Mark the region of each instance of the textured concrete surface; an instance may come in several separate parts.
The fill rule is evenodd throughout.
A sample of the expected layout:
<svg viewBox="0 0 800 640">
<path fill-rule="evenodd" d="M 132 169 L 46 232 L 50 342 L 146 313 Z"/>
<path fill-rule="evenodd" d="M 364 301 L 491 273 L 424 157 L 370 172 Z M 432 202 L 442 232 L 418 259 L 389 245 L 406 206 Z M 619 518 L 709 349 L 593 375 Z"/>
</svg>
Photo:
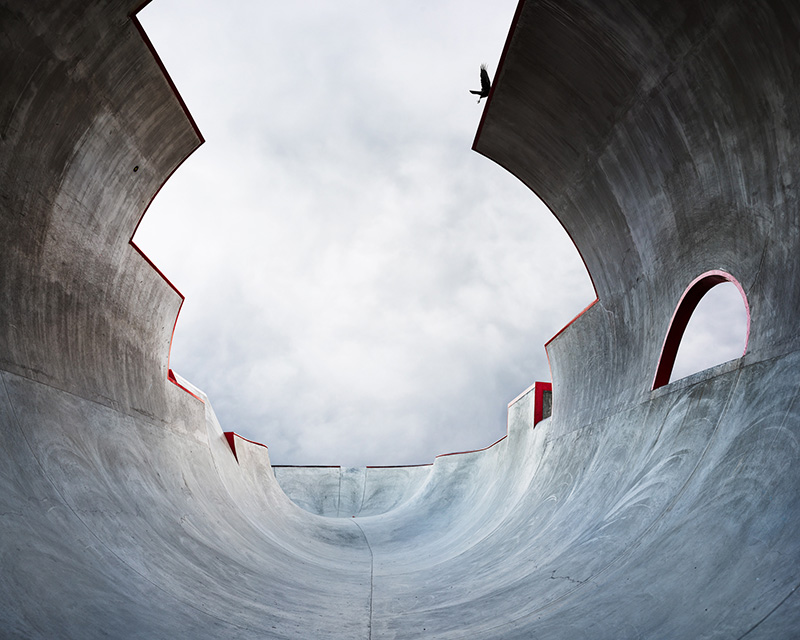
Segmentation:
<svg viewBox="0 0 800 640">
<path fill-rule="evenodd" d="M 356 468 L 293 466 L 274 466 L 273 470 L 279 486 L 293 502 L 310 512 L 329 517 L 350 517 L 382 514 L 398 507 L 413 497 L 426 484 L 432 465 L 402 467 L 378 467 Z"/>
<path fill-rule="evenodd" d="M 267 448 L 232 435 L 233 451 L 203 392 L 168 374 L 169 344 L 182 297 L 128 241 L 151 198 L 202 139 L 131 17 L 136 2 L 0 0 L 0 121 L 0 638 L 73 638 L 795 638 L 800 632 L 800 432 L 800 229 L 797 190 L 800 168 L 800 8 L 795 1 L 581 0 L 520 4 L 474 147 L 512 172 L 544 199 L 575 241 L 595 284 L 598 300 L 547 344 L 553 377 L 552 416 L 534 426 L 534 393 L 526 393 L 509 407 L 509 436 L 483 451 L 437 457 L 432 466 L 403 469 L 271 469 Z M 750 339 L 745 357 L 651 390 L 669 320 L 689 283 L 708 271 L 727 272 L 741 284 L 751 311 Z"/>
</svg>

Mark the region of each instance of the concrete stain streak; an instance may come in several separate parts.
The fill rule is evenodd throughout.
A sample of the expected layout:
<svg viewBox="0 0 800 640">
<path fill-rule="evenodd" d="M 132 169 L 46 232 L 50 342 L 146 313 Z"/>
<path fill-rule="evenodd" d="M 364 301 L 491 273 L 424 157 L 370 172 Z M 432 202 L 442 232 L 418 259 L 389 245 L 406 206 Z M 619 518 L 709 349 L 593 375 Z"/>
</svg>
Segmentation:
<svg viewBox="0 0 800 640">
<path fill-rule="evenodd" d="M 365 533 L 354 517 L 351 521 L 359 530 L 369 550 L 370 556 L 370 584 L 369 609 L 368 640 L 371 640 L 372 636 L 373 603 L 374 583 L 374 555 L 368 539 Z"/>
</svg>

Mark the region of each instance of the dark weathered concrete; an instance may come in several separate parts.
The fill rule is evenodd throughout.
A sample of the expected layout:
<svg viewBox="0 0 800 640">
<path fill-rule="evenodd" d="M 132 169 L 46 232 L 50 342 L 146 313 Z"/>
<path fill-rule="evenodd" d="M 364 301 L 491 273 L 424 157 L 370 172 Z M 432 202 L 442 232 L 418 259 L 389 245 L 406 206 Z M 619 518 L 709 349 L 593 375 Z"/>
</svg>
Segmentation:
<svg viewBox="0 0 800 640">
<path fill-rule="evenodd" d="M 128 242 L 148 202 L 173 170 L 202 140 L 131 19 L 132 2 L 0 0 L 0 493 L 0 636 L 10 638 L 754 638 L 794 638 L 800 628 L 800 460 L 800 315 L 798 202 L 800 114 L 800 6 L 792 0 L 698 2 L 607 0 L 524 3 L 519 9 L 474 146 L 541 194 L 575 241 L 596 286 L 598 301 L 547 345 L 553 376 L 553 416 L 534 427 L 533 393 L 525 394 L 509 407 L 509 437 L 484 451 L 439 457 L 432 466 L 412 469 L 277 470 L 287 489 L 315 515 L 291 502 L 277 484 L 266 448 L 234 436 L 234 455 L 203 392 L 167 381 L 169 344 L 181 297 Z M 692 279 L 713 269 L 729 273 L 742 285 L 751 309 L 751 334 L 745 357 L 651 391 L 659 355 L 675 305 Z"/>
</svg>

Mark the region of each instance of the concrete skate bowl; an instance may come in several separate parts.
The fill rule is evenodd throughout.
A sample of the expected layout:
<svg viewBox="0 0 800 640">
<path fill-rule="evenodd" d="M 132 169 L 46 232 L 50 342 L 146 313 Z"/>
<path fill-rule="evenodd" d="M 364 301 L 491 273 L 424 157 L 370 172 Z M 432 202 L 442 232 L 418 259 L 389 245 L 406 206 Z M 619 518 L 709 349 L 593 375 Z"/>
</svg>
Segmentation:
<svg viewBox="0 0 800 640">
<path fill-rule="evenodd" d="M 515 174 L 545 201 L 574 240 L 593 279 L 598 300 L 546 345 L 552 368 L 553 415 L 534 426 L 535 394 L 529 392 L 509 407 L 509 437 L 483 451 L 439 457 L 431 467 L 287 472 L 287 485 L 307 509 L 300 508 L 279 488 L 265 447 L 231 435 L 232 449 L 203 394 L 169 373 L 169 345 L 182 298 L 129 241 L 139 220 L 162 183 L 203 140 L 138 28 L 133 2 L 3 0 L 0 68 L 0 558 L 0 635 L 4 638 L 793 638 L 800 634 L 800 463 L 800 325 L 798 186 L 800 182 L 800 6 L 794 1 L 524 1 L 518 8 L 473 148 Z M 706 273 L 740 284 L 751 315 L 746 355 L 679 381 L 654 385 L 671 321 L 690 286 Z"/>
</svg>

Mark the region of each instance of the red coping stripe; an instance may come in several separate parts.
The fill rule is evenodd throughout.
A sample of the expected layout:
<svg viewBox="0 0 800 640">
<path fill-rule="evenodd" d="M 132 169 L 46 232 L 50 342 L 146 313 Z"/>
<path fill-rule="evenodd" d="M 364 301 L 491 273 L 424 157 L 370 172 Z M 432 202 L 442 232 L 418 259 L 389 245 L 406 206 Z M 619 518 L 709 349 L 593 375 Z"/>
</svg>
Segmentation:
<svg viewBox="0 0 800 640">
<path fill-rule="evenodd" d="M 508 437 L 508 433 L 498 440 L 490 445 L 486 447 L 479 449 L 446 453 L 435 456 L 436 459 L 450 456 L 459 455 L 478 452 L 485 451 L 491 448 Z"/>
<path fill-rule="evenodd" d="M 180 298 L 180 305 L 173 326 L 168 355 L 168 380 L 194 397 L 204 403 L 202 399 L 183 385 L 179 383 L 169 365 L 171 357 L 171 350 L 176 326 L 185 297 L 177 288 L 141 249 L 136 244 L 133 239 L 145 214 L 155 198 L 172 175 L 197 148 L 179 162 L 161 183 L 145 207 L 128 242 L 150 266 L 176 293 Z M 199 141 L 198 147 L 205 142 L 204 138 L 183 99 L 136 15 L 152 0 L 145 0 L 129 16 L 131 20 L 154 59 L 175 96 L 197 136 Z"/>
<path fill-rule="evenodd" d="M 147 0 L 144 4 L 140 5 L 129 17 L 140 34 L 145 44 L 151 52 L 155 61 L 161 70 L 166 80 L 183 110 L 187 118 L 200 140 L 201 144 L 204 142 L 204 138 L 186 105 L 176 86 L 172 80 L 163 63 L 146 33 L 143 27 L 138 19 L 137 15 L 151 0 Z"/>
<path fill-rule="evenodd" d="M 488 113 L 495 88 L 501 76 L 507 54 L 515 34 L 515 31 L 519 21 L 525 0 L 519 0 L 509 31 L 495 74 L 492 84 L 472 145 L 472 150 L 482 154 L 477 148 L 478 142 Z M 591 282 L 595 295 L 597 295 L 597 289 L 592 274 L 589 270 L 582 252 L 573 238 L 571 233 L 563 224 L 558 216 L 554 216 L 567 234 L 577 251 L 583 263 Z M 548 208 L 552 212 L 549 204 L 544 201 L 534 189 L 530 187 L 531 189 Z M 503 167 L 517 178 L 520 179 L 518 175 L 508 167 Z"/>
<path fill-rule="evenodd" d="M 543 395 L 545 391 L 552 391 L 552 382 L 536 382 L 508 405 L 509 407 L 533 389 L 535 394 L 534 399 L 534 426 L 542 420 L 543 406 Z M 267 445 L 244 438 L 231 431 L 224 434 L 233 453 L 238 462 L 234 438 L 237 437 L 253 444 L 267 448 Z M 486 447 L 480 449 L 447 453 L 435 456 L 436 458 L 480 452 L 490 449 L 508 437 L 507 433 L 497 441 Z M 422 463 L 424 464 L 400 465 L 367 465 L 366 469 L 386 469 L 430 466 L 434 463 Z M 276 468 L 341 468 L 341 465 L 271 465 Z M 173 375 L 170 369 L 170 375 Z"/>
<path fill-rule="evenodd" d="M 397 465 L 367 465 L 365 469 L 389 469 L 402 468 L 419 467 L 432 466 L 434 463 L 419 463 L 421 464 Z"/>
<path fill-rule="evenodd" d="M 534 426 L 543 419 L 543 400 L 544 392 L 548 391 L 552 393 L 552 383 L 546 382 L 535 382 L 534 418 Z"/>
<path fill-rule="evenodd" d="M 700 275 L 691 282 L 683 293 L 673 314 L 663 343 L 655 375 L 651 389 L 655 390 L 669 383 L 679 346 L 689 321 L 700 300 L 712 287 L 725 282 L 731 282 L 737 287 L 743 299 L 746 311 L 747 325 L 745 344 L 743 355 L 747 352 L 747 347 L 749 340 L 751 316 L 749 305 L 744 289 L 737 279 L 725 271 L 719 270 L 711 270 Z"/>
<path fill-rule="evenodd" d="M 477 130 L 474 139 L 472 147 L 474 151 L 480 136 L 496 84 L 500 76 L 506 57 L 508 51 L 516 29 L 523 5 L 525 4 L 525 0 L 519 0 L 499 61 L 494 76 L 494 81 L 491 86 Z"/>
<path fill-rule="evenodd" d="M 268 449 L 267 445 L 247 439 L 232 431 L 228 431 L 223 433 L 224 434 L 236 460 L 238 461 L 238 456 L 236 451 L 235 442 L 235 437 L 255 445 L 263 447 L 266 449 Z"/>
<path fill-rule="evenodd" d="M 543 406 L 543 395 L 545 391 L 552 391 L 552 383 L 546 382 L 536 382 L 507 405 L 510 407 L 516 402 L 526 395 L 532 390 L 534 390 L 534 426 L 542 420 Z M 497 441 L 486 447 L 479 449 L 455 452 L 437 455 L 436 458 L 480 452 L 488 450 L 501 442 L 509 436 L 506 434 Z"/>
<path fill-rule="evenodd" d="M 185 299 L 183 295 L 177 288 L 134 242 L 132 238 L 128 242 L 161 278 L 173 289 L 180 298 L 180 303 L 178 311 L 176 314 L 170 339 L 170 344 L 168 354 L 168 381 L 174 384 L 204 404 L 204 400 L 186 387 L 178 382 L 173 371 L 169 366 L 171 358 L 171 349 L 178 319 Z"/>
<path fill-rule="evenodd" d="M 545 343 L 545 349 L 558 337 L 599 301 L 599 298 L 597 298 L 592 302 L 570 321 L 551 338 Z"/>
<path fill-rule="evenodd" d="M 282 465 L 276 465 L 270 465 L 274 468 L 322 468 L 337 469 L 341 469 L 341 465 L 288 465 L 290 464 Z"/>
<path fill-rule="evenodd" d="M 201 403 L 205 404 L 205 401 L 201 397 L 197 395 L 185 386 L 178 382 L 172 369 L 168 369 L 168 380 L 177 386 L 181 389 L 201 402 Z"/>
</svg>

